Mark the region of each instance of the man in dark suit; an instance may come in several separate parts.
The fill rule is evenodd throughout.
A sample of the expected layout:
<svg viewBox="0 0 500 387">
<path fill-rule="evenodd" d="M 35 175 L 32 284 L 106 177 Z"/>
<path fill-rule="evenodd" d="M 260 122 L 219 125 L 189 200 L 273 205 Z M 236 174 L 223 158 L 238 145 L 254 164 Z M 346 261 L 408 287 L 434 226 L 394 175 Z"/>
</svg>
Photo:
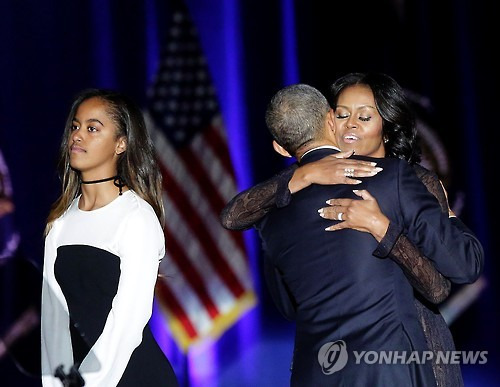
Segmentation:
<svg viewBox="0 0 500 387">
<path fill-rule="evenodd" d="M 427 348 L 424 336 L 415 311 L 412 288 L 399 266 L 390 259 L 385 259 L 402 230 L 434 264 L 438 271 L 456 283 L 472 282 L 480 275 L 483 262 L 483 252 L 480 244 L 471 232 L 457 219 L 449 219 L 406 162 L 398 159 L 376 158 L 377 164 L 384 170 L 355 187 L 369 191 L 377 200 L 382 211 L 390 221 L 390 226 L 380 243 L 369 234 L 349 229 L 328 233 L 323 230 L 332 223 L 322 218 L 313 210 L 324 207 L 325 201 L 334 197 L 357 198 L 349 185 L 313 185 L 295 194 L 292 202 L 286 207 L 272 210 L 257 226 L 266 256 L 266 267 L 278 274 L 279 296 L 286 300 L 286 314 L 297 322 L 291 384 L 297 386 L 436 386 L 430 362 L 421 361 Z M 275 148 L 280 154 L 293 154 L 303 165 L 337 152 L 334 134 L 335 126 L 328 103 L 320 92 L 308 85 L 293 85 L 280 90 L 273 98 L 266 113 L 266 121 L 276 141 Z M 413 350 L 421 357 L 405 363 Z"/>
</svg>

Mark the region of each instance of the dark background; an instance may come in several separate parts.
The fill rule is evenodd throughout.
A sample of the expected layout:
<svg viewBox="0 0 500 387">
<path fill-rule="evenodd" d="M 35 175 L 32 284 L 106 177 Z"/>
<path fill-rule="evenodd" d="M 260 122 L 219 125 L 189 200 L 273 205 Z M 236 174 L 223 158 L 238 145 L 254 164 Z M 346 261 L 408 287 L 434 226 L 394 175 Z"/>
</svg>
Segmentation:
<svg viewBox="0 0 500 387">
<path fill-rule="evenodd" d="M 228 125 L 228 135 L 240 189 L 269 177 L 286 164 L 273 152 L 263 118 L 266 105 L 272 95 L 285 84 L 299 82 L 308 83 L 327 93 L 329 85 L 339 76 L 352 71 L 381 71 L 391 75 L 420 102 L 415 106 L 421 118 L 433 131 L 442 149 L 437 157 L 445 158 L 450 166 L 438 171 L 448 190 L 451 204 L 483 243 L 486 256 L 485 278 L 488 286 L 451 326 L 458 350 L 489 350 L 488 365 L 463 366 L 466 386 L 500 385 L 494 364 L 498 364 L 499 326 L 497 281 L 499 269 L 494 248 L 495 224 L 499 211 L 496 195 L 498 133 L 500 120 L 498 38 L 498 8 L 492 1 L 409 0 L 351 1 L 218 1 L 186 0 L 200 35 L 219 96 L 223 115 Z M 0 9 L 0 147 L 11 170 L 16 208 L 15 219 L 21 234 L 23 255 L 41 265 L 43 253 L 43 229 L 50 206 L 60 192 L 55 167 L 64 121 L 72 99 L 79 90 L 89 87 L 115 88 L 130 95 L 142 105 L 146 105 L 146 93 L 156 69 L 160 49 L 168 28 L 173 0 L 123 1 L 111 0 L 73 1 L 54 0 L 50 1 L 1 1 Z M 231 329 L 219 342 L 219 365 L 214 377 L 214 385 L 231 385 L 232 373 L 224 370 L 224 359 L 235 368 L 239 358 L 246 359 L 245 348 L 238 348 L 238 357 L 230 349 Z M 290 325 L 281 320 L 267 300 L 265 288 L 256 280 L 262 297 L 256 325 L 290 332 Z M 263 372 L 248 377 L 247 385 L 280 385 L 287 375 L 281 379 Z M 295 55 L 290 56 L 283 43 L 295 40 Z M 257 243 L 253 258 L 257 276 L 260 269 Z M 258 350 L 272 359 L 275 345 Z M 293 9 L 295 17 L 287 18 L 285 9 Z M 230 143 L 236 135 L 243 136 L 244 141 Z M 230 90 L 238 85 L 237 102 Z M 185 366 L 179 366 L 183 375 L 189 374 Z M 237 106 L 238 119 L 230 119 Z M 2 367 L 13 369 L 3 359 Z M 287 335 L 285 347 L 289 347 L 290 341 Z"/>
</svg>

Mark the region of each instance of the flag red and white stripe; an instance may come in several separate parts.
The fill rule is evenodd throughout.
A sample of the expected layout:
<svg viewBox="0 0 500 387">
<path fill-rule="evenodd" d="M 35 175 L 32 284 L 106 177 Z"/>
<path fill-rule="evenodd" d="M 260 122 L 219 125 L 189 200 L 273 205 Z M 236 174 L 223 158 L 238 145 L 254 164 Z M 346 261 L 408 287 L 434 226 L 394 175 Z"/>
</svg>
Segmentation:
<svg viewBox="0 0 500 387">
<path fill-rule="evenodd" d="M 156 297 L 166 315 L 175 338 L 180 347 L 185 350 L 192 344 L 208 336 L 216 337 L 239 318 L 243 312 L 255 305 L 255 295 L 253 290 L 248 259 L 241 234 L 226 230 L 219 224 L 219 213 L 236 192 L 234 174 L 229 155 L 225 131 L 218 106 L 217 100 L 195 30 L 185 9 L 174 13 L 168 41 L 162 55 L 160 68 L 149 94 L 149 106 L 146 115 L 147 124 L 154 142 L 164 181 L 164 198 L 166 214 L 165 232 L 167 252 L 160 267 L 161 277 L 157 283 Z"/>
</svg>

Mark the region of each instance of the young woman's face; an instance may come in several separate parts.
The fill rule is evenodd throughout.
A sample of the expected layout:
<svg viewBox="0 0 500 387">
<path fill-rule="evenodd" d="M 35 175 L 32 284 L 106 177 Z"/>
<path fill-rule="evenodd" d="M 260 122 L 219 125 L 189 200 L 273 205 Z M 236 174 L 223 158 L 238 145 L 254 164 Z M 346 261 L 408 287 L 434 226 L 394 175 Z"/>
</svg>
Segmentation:
<svg viewBox="0 0 500 387">
<path fill-rule="evenodd" d="M 101 179 L 113 176 L 116 174 L 118 155 L 123 152 L 122 146 L 124 140 L 116 137 L 117 130 L 115 125 L 109 116 L 106 110 L 106 102 L 99 98 L 95 97 L 86 100 L 80 104 L 73 119 L 69 142 L 70 162 L 71 167 L 79 171 L 85 175 L 85 180 Z"/>
<path fill-rule="evenodd" d="M 337 107 L 335 111 L 336 129 L 335 135 L 339 148 L 343 151 L 356 150 L 354 154 L 380 158 L 385 156 L 385 151 L 382 132 L 383 120 L 377 109 L 372 91 L 367 85 L 354 85 L 346 88 L 341 92 L 337 101 Z"/>
</svg>

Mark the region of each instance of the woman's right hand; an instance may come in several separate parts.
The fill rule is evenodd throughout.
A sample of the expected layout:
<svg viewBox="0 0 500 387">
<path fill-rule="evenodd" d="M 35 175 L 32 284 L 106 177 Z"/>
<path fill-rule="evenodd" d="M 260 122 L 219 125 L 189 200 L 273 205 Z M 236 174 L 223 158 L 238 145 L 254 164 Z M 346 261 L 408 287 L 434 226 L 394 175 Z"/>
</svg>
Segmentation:
<svg viewBox="0 0 500 387">
<path fill-rule="evenodd" d="M 383 169 L 376 166 L 376 162 L 371 162 L 352 159 L 347 158 L 353 155 L 353 151 L 339 153 L 325 157 L 317 161 L 309 163 L 296 169 L 289 183 L 289 189 L 292 194 L 314 183 L 322 185 L 343 184 L 358 184 L 362 181 L 354 179 L 358 177 L 370 177 L 375 175 Z"/>
</svg>

